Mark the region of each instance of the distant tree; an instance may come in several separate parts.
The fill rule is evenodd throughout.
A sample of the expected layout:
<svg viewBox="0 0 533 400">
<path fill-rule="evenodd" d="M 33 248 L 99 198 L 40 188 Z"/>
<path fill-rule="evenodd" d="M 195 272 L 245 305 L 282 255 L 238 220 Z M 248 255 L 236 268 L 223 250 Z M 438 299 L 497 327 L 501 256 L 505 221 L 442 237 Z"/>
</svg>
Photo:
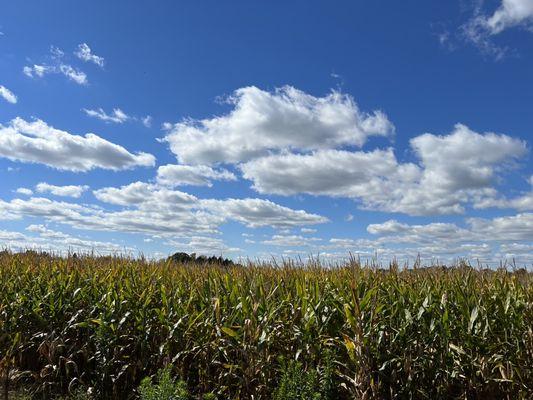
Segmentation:
<svg viewBox="0 0 533 400">
<path fill-rule="evenodd" d="M 212 256 L 208 257 L 204 255 L 196 256 L 196 253 L 189 254 L 182 252 L 178 252 L 168 257 L 168 261 L 176 263 L 185 264 L 210 265 L 232 266 L 235 265 L 233 261 L 229 259 L 218 256 Z"/>
<path fill-rule="evenodd" d="M 186 253 L 182 252 L 179 252 L 175 253 L 169 257 L 169 261 L 171 261 L 177 263 L 189 263 L 195 261 L 195 258 L 193 258 Z"/>
</svg>

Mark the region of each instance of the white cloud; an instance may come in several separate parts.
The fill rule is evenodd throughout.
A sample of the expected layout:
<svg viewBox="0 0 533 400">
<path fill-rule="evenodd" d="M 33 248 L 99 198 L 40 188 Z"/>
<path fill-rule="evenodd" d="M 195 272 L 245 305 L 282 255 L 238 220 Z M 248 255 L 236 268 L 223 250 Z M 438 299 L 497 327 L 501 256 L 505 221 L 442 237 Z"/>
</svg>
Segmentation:
<svg viewBox="0 0 533 400">
<path fill-rule="evenodd" d="M 42 218 L 47 221 L 68 225 L 78 229 L 117 232 L 150 234 L 167 236 L 215 233 L 218 225 L 223 222 L 223 219 L 205 212 L 197 211 L 192 211 L 184 207 L 170 203 L 161 205 L 145 202 L 142 207 L 127 208 L 117 211 L 113 211 L 91 206 L 80 205 L 73 203 L 56 201 L 44 198 L 32 198 L 28 200 L 14 199 L 8 202 L 0 200 L 0 217 L 4 219 L 13 219 L 27 217 Z"/>
<path fill-rule="evenodd" d="M 38 237 L 24 235 L 29 245 L 31 242 L 31 247 L 37 247 L 43 249 L 49 249 L 61 252 L 69 251 L 90 252 L 95 251 L 99 253 L 123 253 L 127 251 L 133 251 L 134 249 L 130 247 L 121 246 L 115 243 L 90 240 L 84 239 L 58 231 L 50 229 L 41 224 L 31 224 L 25 230 L 32 233 L 38 234 Z"/>
<path fill-rule="evenodd" d="M 2 85 L 0 85 L 0 97 L 4 98 L 6 101 L 12 104 L 16 104 L 17 102 L 17 97 L 14 93 L 4 86 Z"/>
<path fill-rule="evenodd" d="M 82 111 L 87 115 L 101 120 L 105 122 L 109 122 L 121 124 L 129 120 L 131 117 L 126 114 L 119 108 L 114 108 L 111 114 L 107 114 L 102 108 L 94 109 L 87 109 L 83 108 Z"/>
<path fill-rule="evenodd" d="M 287 153 L 257 158 L 241 165 L 243 177 L 253 181 L 253 188 L 259 192 L 286 195 L 305 193 L 317 195 L 340 196 L 350 197 L 367 186 L 368 182 L 377 177 L 388 176 L 396 171 L 398 164 L 392 149 L 367 152 L 353 152 L 341 150 L 321 150 L 308 154 L 295 154 Z"/>
<path fill-rule="evenodd" d="M 55 68 L 50 66 L 44 65 L 39 65 L 35 64 L 32 66 L 25 66 L 23 69 L 23 73 L 27 76 L 31 78 L 35 76 L 42 78 L 45 74 L 55 72 Z"/>
<path fill-rule="evenodd" d="M 519 196 L 512 198 L 501 197 L 497 197 L 498 193 L 497 192 L 489 193 L 493 196 L 481 197 L 474 203 L 474 207 L 478 209 L 492 208 L 509 208 L 514 209 L 520 211 L 528 211 L 533 210 L 533 176 L 531 176 L 529 180 L 531 187 L 530 191 Z"/>
<path fill-rule="evenodd" d="M 197 197 L 177 190 L 171 190 L 155 185 L 142 182 L 135 182 L 128 185 L 123 186 L 119 188 L 113 187 L 102 188 L 93 192 L 96 198 L 106 203 L 127 206 L 135 206 L 153 209 L 154 205 L 158 208 L 165 207 L 170 207 L 174 209 L 192 208 L 197 202 Z"/>
<path fill-rule="evenodd" d="M 491 14 L 488 15 L 484 13 L 481 7 L 482 3 L 474 8 L 474 16 L 461 27 L 462 34 L 465 39 L 475 45 L 485 54 L 492 56 L 498 60 L 504 58 L 509 51 L 509 48 L 495 44 L 493 37 L 510 28 L 516 27 L 531 28 L 533 21 L 533 2 L 530 0 L 502 0 L 499 7 Z"/>
<path fill-rule="evenodd" d="M 215 180 L 234 181 L 238 178 L 231 172 L 224 169 L 217 170 L 207 165 L 169 165 L 160 166 L 157 171 L 157 182 L 164 185 L 173 186 L 189 185 L 202 186 L 212 186 L 211 180 Z"/>
<path fill-rule="evenodd" d="M 500 7 L 488 18 L 484 19 L 484 23 L 491 34 L 497 34 L 508 28 L 523 24 L 526 25 L 533 22 L 533 2 L 530 0 L 502 0 Z"/>
<path fill-rule="evenodd" d="M 17 117 L 7 126 L 0 125 L 0 156 L 17 161 L 36 163 L 41 163 L 60 170 L 81 171 L 87 171 L 97 168 L 116 170 L 128 169 L 140 166 L 153 166 L 156 160 L 151 154 L 143 153 L 132 154 L 123 147 L 108 141 L 92 133 L 80 136 L 56 129 L 39 120 L 29 122 Z"/>
<path fill-rule="evenodd" d="M 199 199 L 194 196 L 180 191 L 168 189 L 157 185 L 140 182 L 136 182 L 131 184 L 117 188 L 112 187 L 99 189 L 93 192 L 98 199 L 107 203 L 125 206 L 133 206 L 141 210 L 152 213 L 160 213 L 162 218 L 171 218 L 174 213 L 180 213 L 172 218 L 180 218 L 182 214 L 187 213 L 202 215 L 212 221 L 211 225 L 218 225 L 227 220 L 239 221 L 249 227 L 254 227 L 270 226 L 280 228 L 325 223 L 327 219 L 318 215 L 306 213 L 302 210 L 294 210 L 263 199 Z"/>
<path fill-rule="evenodd" d="M 271 226 L 275 228 L 281 228 L 310 225 L 326 222 L 326 218 L 300 210 L 294 210 L 262 199 L 226 199 L 222 200 L 200 199 L 186 193 L 143 182 L 136 182 L 119 188 L 104 188 L 94 191 L 94 195 L 103 202 L 125 207 L 117 211 L 104 208 L 50 200 L 45 198 L 15 199 L 8 202 L 0 200 L 0 219 L 10 219 L 28 217 L 42 218 L 47 221 L 65 224 L 79 229 L 150 234 L 166 237 L 187 237 L 198 235 L 214 234 L 222 224 L 228 221 L 237 221 L 249 227 Z"/>
<path fill-rule="evenodd" d="M 501 245 L 499 251 L 497 254 L 499 257 L 507 260 L 514 259 L 522 259 L 526 257 L 533 257 L 533 243 L 507 243 Z"/>
<path fill-rule="evenodd" d="M 362 146 L 370 135 L 388 136 L 393 133 L 394 127 L 383 112 L 376 111 L 371 114 L 360 111 L 352 97 L 335 91 L 324 97 L 315 97 L 287 85 L 273 92 L 264 91 L 255 87 L 247 87 L 236 90 L 229 101 L 235 108 L 227 115 L 198 121 L 188 120 L 176 124 L 164 138 L 181 163 L 190 164 L 237 163 L 268 154 L 272 150 L 292 149 L 311 150 L 336 147 L 341 145 Z M 170 128 L 169 124 L 164 124 L 165 130 Z"/>
<path fill-rule="evenodd" d="M 69 197 L 78 198 L 89 188 L 87 185 L 71 185 L 59 186 L 53 185 L 46 183 L 42 182 L 36 185 L 36 191 L 40 193 L 50 193 L 57 196 Z"/>
<path fill-rule="evenodd" d="M 224 243 L 222 239 L 214 237 L 204 236 L 192 236 L 194 237 L 188 238 L 184 241 L 172 240 L 167 241 L 166 244 L 171 246 L 177 250 L 175 251 L 180 251 L 192 253 L 193 252 L 200 255 L 205 255 L 209 256 L 214 255 L 221 255 L 229 253 L 237 253 L 243 251 L 239 248 L 235 247 L 230 247 Z"/>
<path fill-rule="evenodd" d="M 246 198 L 248 199 L 233 199 L 217 200 L 213 199 L 205 200 L 201 200 L 202 206 L 219 216 L 240 222 L 251 228 L 267 226 L 281 228 L 288 228 L 296 226 L 318 224 L 328 222 L 327 218 L 314 214 L 310 214 L 302 210 L 294 210 L 290 208 L 279 205 L 268 200 Z"/>
<path fill-rule="evenodd" d="M 509 136 L 492 133 L 478 134 L 464 125 L 458 124 L 450 135 L 442 136 L 437 136 L 430 134 L 425 134 L 411 139 L 411 145 L 421 160 L 424 167 L 424 181 L 432 186 L 439 186 L 451 190 L 475 189 L 490 186 L 494 177 L 495 167 L 509 160 L 518 158 L 526 154 L 527 148 L 525 142 Z"/>
<path fill-rule="evenodd" d="M 312 238 L 306 237 L 299 235 L 273 235 L 270 239 L 263 241 L 262 244 L 283 247 L 303 247 L 313 245 L 317 242 L 322 240 L 319 238 Z"/>
<path fill-rule="evenodd" d="M 33 192 L 31 189 L 22 187 L 17 189 L 16 188 L 16 193 L 17 193 L 25 195 L 30 196 L 34 193 Z"/>
<path fill-rule="evenodd" d="M 31 78 L 37 77 L 42 78 L 47 74 L 61 74 L 80 85 L 88 85 L 88 80 L 87 75 L 83 72 L 70 65 L 65 63 L 62 61 L 64 54 L 62 50 L 52 45 L 50 49 L 50 54 L 48 57 L 52 65 L 44 64 L 34 64 L 31 66 L 23 66 L 23 73 L 27 76 Z"/>
<path fill-rule="evenodd" d="M 85 85 L 88 83 L 87 76 L 84 72 L 80 71 L 69 65 L 61 64 L 59 68 L 60 72 L 71 80 L 81 85 Z"/>
<path fill-rule="evenodd" d="M 42 78 L 47 74 L 56 73 L 60 73 L 76 83 L 80 85 L 84 85 L 88 84 L 88 80 L 87 76 L 84 72 L 77 69 L 67 64 L 60 64 L 56 66 L 44 65 L 36 65 L 31 66 L 25 66 L 23 69 L 23 73 L 27 76 L 31 78 L 37 77 Z"/>
<path fill-rule="evenodd" d="M 300 193 L 351 198 L 361 202 L 363 208 L 383 211 L 400 212 L 412 215 L 424 215 L 464 213 L 464 205 L 493 191 L 497 173 L 510 162 L 527 154 L 526 142 L 508 136 L 491 133 L 479 134 L 458 123 L 450 135 L 439 136 L 428 133 L 411 139 L 411 147 L 420 160 L 419 164 L 399 163 L 391 149 L 357 152 L 342 150 L 320 150 L 307 154 L 285 153 L 261 157 L 240 165 L 244 178 L 252 180 L 254 189 L 261 193 L 292 195 Z"/>
<path fill-rule="evenodd" d="M 133 248 L 120 246 L 114 243 L 84 239 L 47 228 L 43 225 L 30 225 L 25 229 L 33 235 L 27 235 L 20 232 L 11 232 L 0 229 L 0 241 L 11 250 L 22 251 L 32 249 L 57 252 L 57 253 L 76 252 L 90 252 L 94 251 L 105 254 L 114 253 L 123 253 L 126 251 L 133 251 Z"/>
<path fill-rule="evenodd" d="M 174 126 L 175 125 L 169 122 L 163 122 L 161 125 L 161 129 L 164 131 L 171 131 L 173 128 Z"/>
<path fill-rule="evenodd" d="M 316 229 L 310 228 L 301 228 L 300 232 L 301 231 L 303 233 L 316 233 L 317 231 Z"/>
<path fill-rule="evenodd" d="M 87 115 L 101 120 L 107 123 L 113 123 L 122 124 L 129 121 L 135 121 L 141 123 L 144 127 L 150 128 L 152 123 L 152 117 L 148 115 L 144 117 L 138 117 L 126 114 L 122 109 L 118 108 L 113 108 L 112 112 L 109 114 L 104 111 L 103 108 L 100 107 L 96 109 L 90 109 L 82 108 L 82 111 Z"/>
<path fill-rule="evenodd" d="M 466 229 L 458 227 L 457 224 L 436 222 L 422 225 L 412 225 L 400 223 L 395 220 L 389 220 L 383 223 L 367 225 L 367 231 L 373 235 L 386 236 L 390 238 L 386 241 L 393 241 L 396 243 L 427 243 L 429 237 L 430 241 L 438 240 L 440 241 L 461 239 L 462 240 L 473 240 L 474 236 Z"/>
<path fill-rule="evenodd" d="M 91 48 L 85 43 L 83 43 L 78 45 L 78 49 L 77 50 L 74 54 L 80 59 L 87 62 L 91 62 L 101 67 L 105 66 L 104 65 L 104 58 L 96 55 L 92 53 Z"/>
<path fill-rule="evenodd" d="M 453 223 L 432 223 L 420 225 L 411 225 L 394 220 L 390 220 L 380 224 L 372 224 L 367 227 L 368 232 L 379 237 L 374 240 L 353 242 L 352 246 L 366 248 L 371 247 L 380 248 L 382 253 L 392 256 L 407 256 L 412 258 L 420 254 L 425 258 L 438 257 L 449 259 L 455 257 L 467 257 L 471 259 L 481 259 L 487 262 L 493 262 L 498 260 L 502 257 L 506 257 L 505 252 L 511 252 L 507 246 L 511 245 L 525 249 L 529 249 L 533 235 L 533 213 L 523 213 L 510 216 L 496 217 L 491 219 L 479 218 L 467 218 L 467 227 L 461 227 Z M 522 251 L 520 261 L 525 263 L 533 261 L 533 252 Z"/>
<path fill-rule="evenodd" d="M 367 230 L 369 233 L 379 235 L 395 233 L 406 231 L 409 227 L 408 225 L 400 223 L 395 220 L 389 220 L 385 222 L 378 224 L 372 224 L 368 225 Z"/>
<path fill-rule="evenodd" d="M 480 238 L 490 238 L 490 240 L 499 240 L 503 241 L 516 240 L 532 240 L 533 236 L 533 213 L 523 213 L 512 216 L 497 217 L 492 219 L 476 218 L 471 218 L 467 219 L 467 223 L 471 226 L 471 230 Z"/>
<path fill-rule="evenodd" d="M 142 123 L 145 127 L 150 128 L 152 125 L 152 120 L 153 120 L 152 116 L 148 115 L 141 119 Z"/>
<path fill-rule="evenodd" d="M 55 46 L 51 45 L 50 50 L 51 58 L 55 60 L 59 60 L 64 57 L 65 53 L 59 48 Z"/>
</svg>

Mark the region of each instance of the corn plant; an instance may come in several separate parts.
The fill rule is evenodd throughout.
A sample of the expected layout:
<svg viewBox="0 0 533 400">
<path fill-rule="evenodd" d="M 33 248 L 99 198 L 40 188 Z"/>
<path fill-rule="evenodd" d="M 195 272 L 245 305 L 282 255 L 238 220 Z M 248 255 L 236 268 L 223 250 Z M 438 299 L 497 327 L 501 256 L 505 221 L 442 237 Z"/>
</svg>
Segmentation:
<svg viewBox="0 0 533 400">
<path fill-rule="evenodd" d="M 402 269 L 393 264 L 386 269 L 352 260 L 343 265 L 323 266 L 315 259 L 305 265 L 288 261 L 281 265 L 262 263 L 228 266 L 183 264 L 165 261 L 84 255 L 66 258 L 37 252 L 18 253 L 2 252 L 0 256 L 0 357 L 4 369 L 0 373 L 9 388 L 28 387 L 41 398 L 64 396 L 82 387 L 95 398 L 131 399 L 144 377 L 153 376 L 166 365 L 171 365 L 173 373 L 186 383 L 192 399 L 214 396 L 220 399 L 272 399 L 280 385 L 291 386 L 287 367 L 291 362 L 316 375 L 315 383 L 320 393 L 333 393 L 335 399 L 524 399 L 533 398 L 533 274 L 523 271 L 474 269 L 463 263 L 455 266 Z"/>
</svg>

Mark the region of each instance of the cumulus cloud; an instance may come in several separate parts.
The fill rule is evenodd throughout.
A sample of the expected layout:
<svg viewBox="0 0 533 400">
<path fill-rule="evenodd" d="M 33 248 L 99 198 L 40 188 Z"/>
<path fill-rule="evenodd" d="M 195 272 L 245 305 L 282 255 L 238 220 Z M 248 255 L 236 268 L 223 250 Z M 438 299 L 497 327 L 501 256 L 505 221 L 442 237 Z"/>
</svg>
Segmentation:
<svg viewBox="0 0 533 400">
<path fill-rule="evenodd" d="M 268 245 L 282 247 L 304 247 L 314 245 L 322 239 L 318 238 L 312 238 L 306 237 L 299 235 L 274 235 L 269 239 L 264 241 L 261 243 Z"/>
<path fill-rule="evenodd" d="M 16 161 L 45 164 L 56 169 L 83 172 L 98 168 L 117 170 L 129 169 L 140 166 L 152 166 L 156 163 L 153 155 L 141 152 L 136 154 L 131 153 L 121 146 L 110 142 L 92 133 L 81 136 L 76 135 L 51 127 L 41 120 L 29 122 L 21 118 L 16 118 L 6 126 L 0 125 L 0 156 Z"/>
<path fill-rule="evenodd" d="M 47 221 L 65 224 L 80 229 L 134 233 L 143 233 L 169 237 L 184 237 L 194 235 L 216 234 L 220 225 L 228 221 L 235 221 L 250 227 L 271 226 L 277 228 L 303 226 L 327 222 L 326 218 L 300 210 L 294 210 L 266 200 L 256 199 L 199 199 L 189 194 L 145 182 L 136 182 L 117 188 L 113 187 L 103 188 L 93 192 L 98 199 L 105 203 L 122 206 L 121 210 L 109 210 L 105 208 L 51 200 L 46 198 L 14 199 L 8 202 L 0 200 L 0 219 L 31 217 L 43 218 Z"/>
<path fill-rule="evenodd" d="M 247 198 L 248 199 L 232 199 L 216 200 L 214 199 L 202 200 L 201 203 L 206 209 L 225 218 L 237 221 L 242 223 L 249 227 L 255 228 L 267 226 L 281 228 L 289 228 L 297 226 L 318 224 L 328 222 L 327 218 L 314 214 L 307 213 L 303 210 L 294 210 L 290 208 L 282 206 L 268 200 Z"/>
<path fill-rule="evenodd" d="M 482 197 L 476 200 L 473 207 L 478 209 L 493 208 L 508 208 L 520 211 L 528 211 L 533 210 L 533 176 L 531 176 L 529 180 L 531 187 L 530 191 L 514 198 L 509 198 L 501 196 L 498 197 L 498 193 L 496 191 L 489 193 L 486 197 Z"/>
<path fill-rule="evenodd" d="M 194 236 L 190 238 L 184 238 L 184 240 L 169 240 L 165 243 L 178 251 L 200 254 L 201 255 L 212 255 L 232 253 L 237 253 L 243 251 L 237 247 L 229 247 L 221 238 L 205 236 Z"/>
<path fill-rule="evenodd" d="M 163 185 L 174 186 L 191 185 L 212 187 L 212 180 L 235 181 L 237 178 L 233 173 L 227 170 L 223 169 L 218 170 L 206 165 L 175 165 L 168 164 L 159 167 L 157 171 L 157 182 Z"/>
<path fill-rule="evenodd" d="M 106 203 L 127 206 L 135 206 L 153 209 L 154 206 L 158 208 L 165 207 L 169 207 L 175 209 L 191 208 L 198 202 L 195 196 L 176 190 L 172 190 L 152 184 L 141 182 L 135 182 L 130 184 L 119 187 L 109 187 L 100 189 L 93 192 L 96 198 Z"/>
<path fill-rule="evenodd" d="M 352 198 L 362 203 L 362 208 L 419 215 L 464 213 L 464 205 L 474 198 L 493 191 L 497 172 L 511 160 L 515 160 L 527 154 L 526 142 L 501 134 L 489 133 L 481 134 L 474 131 L 459 123 L 449 135 L 440 136 L 427 133 L 411 139 L 410 144 L 420 163 L 399 163 L 392 149 L 376 150 L 370 152 L 338 150 L 318 150 L 308 154 L 285 153 L 260 157 L 240 165 L 244 178 L 252 180 L 254 189 L 261 193 L 292 195 L 300 193 Z"/>
<path fill-rule="evenodd" d="M 165 125 L 169 132 L 163 140 L 169 143 L 171 149 L 182 163 L 193 164 L 237 163 L 268 154 L 269 151 L 287 149 L 311 150 L 341 146 L 362 146 L 370 135 L 387 136 L 393 133 L 394 127 L 383 112 L 377 111 L 370 113 L 362 112 L 351 96 L 334 91 L 325 97 L 316 97 L 289 86 L 285 86 L 272 92 L 265 91 L 255 87 L 246 87 L 236 90 L 228 101 L 234 107 L 231 112 L 223 116 L 200 120 L 186 120 L 173 126 Z"/>
<path fill-rule="evenodd" d="M 367 226 L 367 231 L 372 234 L 380 235 L 396 233 L 403 232 L 409 229 L 409 225 L 400 223 L 396 220 L 389 220 L 385 222 L 378 224 L 371 224 Z"/>
<path fill-rule="evenodd" d="M 21 194 L 29 196 L 33 195 L 33 191 L 31 189 L 22 187 L 21 188 L 17 188 L 15 192 Z"/>
<path fill-rule="evenodd" d="M 499 251 L 496 255 L 499 257 L 507 260 L 516 259 L 520 260 L 528 257 L 532 258 L 533 254 L 533 243 L 505 243 L 500 246 Z"/>
<path fill-rule="evenodd" d="M 4 86 L 2 85 L 0 85 L 0 97 L 5 98 L 3 99 L 12 104 L 16 104 L 17 102 L 17 97 L 14 93 Z"/>
<path fill-rule="evenodd" d="M 351 197 L 363 190 L 372 179 L 391 175 L 398 169 L 398 163 L 391 149 L 368 152 L 353 152 L 342 150 L 321 150 L 308 154 L 295 154 L 287 153 L 257 158 L 241 165 L 244 178 L 253 181 L 253 188 L 259 192 L 284 195 L 291 195 L 302 193 L 318 195 L 341 196 Z M 412 165 L 413 174 L 418 174 L 418 168 Z"/>
<path fill-rule="evenodd" d="M 111 114 L 107 114 L 102 108 L 94 109 L 87 109 L 83 108 L 82 111 L 87 115 L 101 120 L 108 123 L 113 122 L 111 123 L 116 123 L 121 124 L 125 122 L 131 118 L 126 114 L 119 108 L 114 108 Z"/>
<path fill-rule="evenodd" d="M 511 253 L 510 248 L 521 249 L 530 249 L 533 233 L 533 213 L 522 213 L 514 215 L 491 218 L 467 218 L 465 228 L 453 223 L 443 223 L 437 222 L 426 224 L 413 224 L 401 223 L 395 220 L 389 220 L 379 224 L 370 224 L 367 228 L 368 232 L 378 237 L 377 239 L 353 241 L 349 244 L 355 248 L 379 248 L 382 253 L 391 256 L 406 256 L 415 257 L 419 254 L 426 258 L 437 257 L 448 259 L 455 257 L 467 257 L 471 259 L 481 259 L 487 262 L 497 261 L 500 257 L 506 257 L 506 253 Z M 531 262 L 533 258 L 533 252 L 521 251 L 520 262 Z"/>
<path fill-rule="evenodd" d="M 91 48 L 85 43 L 83 43 L 78 45 L 78 49 L 77 50 L 74 54 L 80 59 L 86 62 L 91 62 L 101 67 L 105 66 L 104 65 L 104 58 L 96 55 L 92 52 Z"/>
<path fill-rule="evenodd" d="M 463 240 L 469 240 L 474 239 L 466 229 L 460 227 L 453 223 L 446 223 L 436 222 L 427 224 L 411 225 L 399 222 L 395 220 L 390 220 L 379 224 L 371 224 L 367 226 L 367 231 L 374 235 L 393 237 L 386 240 L 389 241 L 395 241 L 395 243 L 427 243 L 428 239 L 432 242 L 436 240 L 454 240 L 459 237 Z"/>
<path fill-rule="evenodd" d="M 149 207 L 147 202 L 145 207 L 137 207 L 125 208 L 118 211 L 114 211 L 96 207 L 35 197 L 27 200 L 15 199 L 8 202 L 0 200 L 0 217 L 4 219 L 8 218 L 12 219 L 25 217 L 42 218 L 47 221 L 64 224 L 78 229 L 87 230 L 164 235 L 174 236 L 179 234 L 183 235 L 215 233 L 218 226 L 224 219 L 203 212 L 193 212 L 181 207 L 168 204 L 157 208 L 155 203 L 150 204 L 154 207 Z"/>
<path fill-rule="evenodd" d="M 42 182 L 36 185 L 36 191 L 39 193 L 50 193 L 57 196 L 79 198 L 89 187 L 86 185 L 71 185 L 59 186 L 53 185 L 46 183 Z"/>
<path fill-rule="evenodd" d="M 467 219 L 467 223 L 471 226 L 471 230 L 479 237 L 488 238 L 495 240 L 507 241 L 512 240 L 527 240 L 531 241 L 533 237 L 533 213 L 523 213 L 511 216 L 496 217 L 492 219 L 478 218 L 471 218 Z"/>
<path fill-rule="evenodd" d="M 99 189 L 93 192 L 98 199 L 107 203 L 125 206 L 133 206 L 140 210 L 157 213 L 169 217 L 174 213 L 195 213 L 201 215 L 208 216 L 214 224 L 220 224 L 227 220 L 239 221 L 249 227 L 255 227 L 270 226 L 280 228 L 324 223 L 328 220 L 321 216 L 308 213 L 302 210 L 294 210 L 263 199 L 199 199 L 192 195 L 179 191 L 143 182 L 136 182 L 119 188 L 112 187 Z"/>
<path fill-rule="evenodd" d="M 425 171 L 424 179 L 436 186 L 442 186 L 449 190 L 457 190 L 486 187 L 490 185 L 494 177 L 495 167 L 509 159 L 513 160 L 522 156 L 527 152 L 526 143 L 518 139 L 505 135 L 490 133 L 480 134 L 473 131 L 464 125 L 458 124 L 450 135 L 438 136 L 431 134 L 426 134 L 413 138 L 410 142 L 412 147 L 421 160 Z"/>
<path fill-rule="evenodd" d="M 42 224 L 35 224 L 27 226 L 26 230 L 29 234 L 0 230 L 0 239 L 4 246 L 16 251 L 22 251 L 31 249 L 51 251 L 60 253 L 73 252 L 95 252 L 104 254 L 115 253 L 123 253 L 126 251 L 133 251 L 133 248 L 119 245 L 115 243 L 92 240 L 81 238 L 58 231 L 50 229 Z"/>
</svg>

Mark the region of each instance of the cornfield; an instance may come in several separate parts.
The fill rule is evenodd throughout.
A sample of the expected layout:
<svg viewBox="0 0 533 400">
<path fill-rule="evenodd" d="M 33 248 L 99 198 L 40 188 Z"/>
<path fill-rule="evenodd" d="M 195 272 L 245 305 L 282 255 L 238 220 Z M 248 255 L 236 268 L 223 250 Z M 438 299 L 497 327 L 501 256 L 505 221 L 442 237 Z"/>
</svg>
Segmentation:
<svg viewBox="0 0 533 400">
<path fill-rule="evenodd" d="M 34 398 L 50 398 L 83 389 L 94 398 L 125 399 L 136 398 L 139 381 L 169 365 L 196 399 L 209 392 L 219 399 L 272 399 L 288 363 L 313 376 L 318 388 L 327 386 L 330 399 L 533 399 L 533 275 L 525 271 L 481 270 L 462 264 L 451 268 L 441 267 L 402 269 L 393 264 L 387 270 L 359 264 L 356 260 L 334 267 L 325 267 L 315 260 L 303 265 L 288 262 L 282 265 L 251 263 L 245 266 L 183 265 L 162 261 L 116 257 L 73 256 L 59 257 L 36 252 L 17 253 L 0 252 L 0 378 L 6 393 L 19 387 L 31 388 Z"/>
</svg>

